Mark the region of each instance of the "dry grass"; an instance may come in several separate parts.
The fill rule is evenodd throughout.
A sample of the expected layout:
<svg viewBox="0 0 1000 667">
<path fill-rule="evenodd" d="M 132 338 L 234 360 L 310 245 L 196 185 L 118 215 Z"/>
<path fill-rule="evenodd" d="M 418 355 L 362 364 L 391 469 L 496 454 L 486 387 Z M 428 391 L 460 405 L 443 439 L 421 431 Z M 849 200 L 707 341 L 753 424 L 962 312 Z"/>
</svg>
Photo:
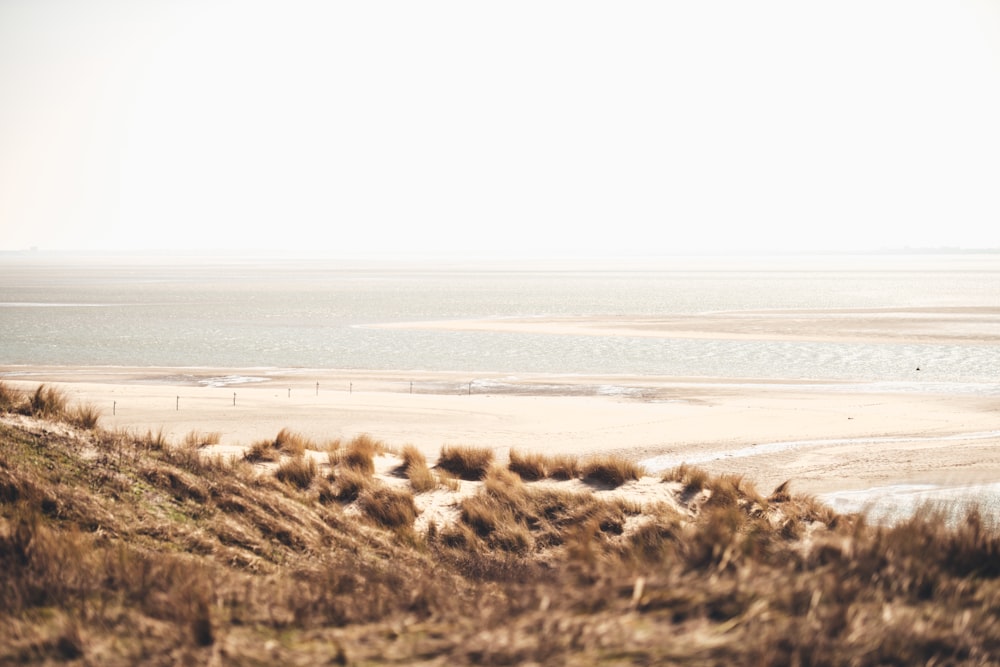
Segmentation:
<svg viewBox="0 0 1000 667">
<path fill-rule="evenodd" d="M 182 446 L 194 449 L 200 449 L 209 446 L 219 444 L 221 437 L 221 433 L 217 432 L 210 432 L 190 431 L 184 438 L 182 442 Z"/>
<path fill-rule="evenodd" d="M 574 479 L 580 477 L 581 471 L 579 459 L 571 455 L 554 455 L 546 458 L 545 464 L 548 477 L 558 480 L 563 480 Z"/>
<path fill-rule="evenodd" d="M 360 434 L 352 439 L 344 446 L 332 451 L 337 454 L 331 460 L 343 468 L 349 469 L 369 475 L 375 474 L 374 457 L 384 450 L 384 444 L 367 434 Z"/>
<path fill-rule="evenodd" d="M 252 463 L 274 462 L 280 459 L 280 452 L 274 445 L 274 441 L 268 440 L 259 440 L 246 449 L 243 455 L 245 460 Z"/>
<path fill-rule="evenodd" d="M 98 425 L 101 414 L 99 409 L 95 406 L 91 404 L 79 404 L 68 410 L 65 417 L 68 422 L 73 425 L 86 430 L 94 430 Z"/>
<path fill-rule="evenodd" d="M 466 480 L 478 480 L 482 478 L 493 463 L 494 455 L 491 449 L 477 447 L 445 445 L 440 452 L 437 467 Z"/>
<path fill-rule="evenodd" d="M 621 457 L 610 455 L 602 455 L 586 459 L 581 466 L 580 474 L 583 479 L 588 482 L 617 487 L 629 481 L 637 480 L 646 474 L 645 470 L 639 465 L 632 461 Z"/>
<path fill-rule="evenodd" d="M 32 416 L 57 420 L 64 418 L 67 413 L 68 399 L 63 391 L 55 387 L 51 387 L 41 384 L 30 397 L 25 407 L 28 414 Z"/>
<path fill-rule="evenodd" d="M 548 476 L 548 464 L 547 459 L 544 455 L 536 453 L 522 453 L 512 448 L 509 453 L 509 457 L 508 468 L 525 480 L 532 481 L 542 479 Z"/>
<path fill-rule="evenodd" d="M 582 468 L 579 460 L 576 456 L 564 454 L 548 455 L 537 453 L 522 453 L 516 450 L 512 449 L 509 456 L 508 468 L 520 476 L 523 480 L 532 481 L 547 478 L 558 480 L 566 480 L 579 478 L 582 474 Z"/>
<path fill-rule="evenodd" d="M 24 393 L 20 390 L 13 387 L 6 382 L 0 381 L 0 412 L 12 412 L 17 411 L 18 407 L 24 403 Z"/>
<path fill-rule="evenodd" d="M 383 527 L 395 530 L 412 526 L 417 516 L 417 510 L 412 493 L 405 490 L 382 488 L 369 488 L 359 495 L 358 504 L 362 512 L 377 524 Z"/>
<path fill-rule="evenodd" d="M 428 466 L 425 455 L 413 445 L 408 445 L 403 448 L 401 455 L 405 474 L 414 492 L 422 493 L 431 491 L 438 487 L 438 481 Z"/>
<path fill-rule="evenodd" d="M 342 502 L 350 502 L 356 500 L 362 493 L 373 485 L 374 481 L 371 475 L 355 468 L 348 467 L 344 469 L 336 476 L 335 485 L 335 497 Z"/>
<path fill-rule="evenodd" d="M 662 474 L 661 479 L 666 482 L 676 482 L 682 484 L 682 495 L 685 497 L 690 497 L 700 492 L 709 486 L 709 474 L 703 469 L 685 464 L 681 464 L 680 466 L 666 471 Z"/>
<path fill-rule="evenodd" d="M 277 435 L 273 443 L 273 447 L 280 452 L 293 457 L 302 456 L 307 449 L 316 449 L 315 445 L 307 438 L 286 428 L 282 428 Z"/>
<path fill-rule="evenodd" d="M 955 521 L 928 507 L 895 527 L 870 525 L 858 517 L 839 515 L 784 486 L 763 500 L 748 481 L 737 476 L 707 477 L 703 483 L 708 498 L 698 514 L 600 499 L 595 493 L 574 493 L 528 484 L 505 468 L 486 468 L 478 491 L 462 501 L 459 523 L 436 526 L 425 539 L 412 533 L 416 508 L 411 491 L 391 489 L 352 467 L 340 469 L 334 484 L 315 477 L 308 494 L 245 462 L 207 458 L 195 463 L 156 436 L 90 433 L 67 436 L 0 425 L 0 664 L 212 664 L 776 664 L 828 665 L 993 664 L 1000 653 L 1000 531 L 992 519 L 974 510 Z M 355 499 L 363 520 L 332 501 Z"/>
<path fill-rule="evenodd" d="M 312 483 L 317 474 L 318 470 L 316 462 L 310 456 L 296 456 L 288 459 L 281 463 L 275 471 L 275 477 L 280 481 L 291 484 L 300 489 L 307 489 Z"/>
</svg>

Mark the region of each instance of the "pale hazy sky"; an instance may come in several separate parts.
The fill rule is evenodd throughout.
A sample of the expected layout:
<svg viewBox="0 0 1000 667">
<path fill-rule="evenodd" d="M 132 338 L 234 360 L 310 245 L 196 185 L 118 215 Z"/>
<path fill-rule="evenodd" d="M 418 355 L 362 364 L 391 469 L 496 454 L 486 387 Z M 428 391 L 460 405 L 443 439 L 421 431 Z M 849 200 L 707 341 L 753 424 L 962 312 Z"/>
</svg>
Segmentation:
<svg viewBox="0 0 1000 667">
<path fill-rule="evenodd" d="M 692 1 L 440 1 L 2 0 L 0 4 L 0 249 L 279 249 L 331 254 L 568 255 L 877 248 L 908 246 L 1000 247 L 1000 0 Z"/>
</svg>

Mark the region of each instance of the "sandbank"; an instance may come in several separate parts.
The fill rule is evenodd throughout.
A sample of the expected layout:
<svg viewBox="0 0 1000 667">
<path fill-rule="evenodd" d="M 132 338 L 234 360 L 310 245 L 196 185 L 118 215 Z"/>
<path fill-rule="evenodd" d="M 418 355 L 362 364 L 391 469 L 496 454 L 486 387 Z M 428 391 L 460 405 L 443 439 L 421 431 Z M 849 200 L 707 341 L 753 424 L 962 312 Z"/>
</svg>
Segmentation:
<svg viewBox="0 0 1000 667">
<path fill-rule="evenodd" d="M 656 316 L 621 316 L 617 317 L 559 316 L 408 322 L 373 325 L 379 328 L 507 332 L 542 334 L 700 339 L 847 342 L 949 343 L 994 345 L 1000 342 L 1000 307 L 926 307 L 898 309 L 749 310 Z"/>
<path fill-rule="evenodd" d="M 1000 481 L 1000 401 L 996 396 L 923 392 L 918 386 L 902 394 L 842 383 L 766 382 L 732 379 L 531 375 L 514 377 L 454 373 L 281 369 L 70 367 L 2 366 L 0 380 L 28 390 L 42 383 L 61 386 L 72 400 L 93 404 L 102 412 L 101 426 L 143 433 L 160 431 L 178 441 L 191 431 L 220 433 L 219 454 L 237 454 L 258 439 L 271 439 L 284 427 L 322 443 L 367 432 L 391 445 L 415 444 L 433 461 L 444 443 L 491 447 L 502 461 L 510 449 L 582 455 L 611 452 L 639 461 L 655 472 L 688 461 L 712 472 L 746 474 L 763 492 L 790 478 L 798 491 L 819 494 L 862 492 L 866 489 L 986 485 Z"/>
</svg>

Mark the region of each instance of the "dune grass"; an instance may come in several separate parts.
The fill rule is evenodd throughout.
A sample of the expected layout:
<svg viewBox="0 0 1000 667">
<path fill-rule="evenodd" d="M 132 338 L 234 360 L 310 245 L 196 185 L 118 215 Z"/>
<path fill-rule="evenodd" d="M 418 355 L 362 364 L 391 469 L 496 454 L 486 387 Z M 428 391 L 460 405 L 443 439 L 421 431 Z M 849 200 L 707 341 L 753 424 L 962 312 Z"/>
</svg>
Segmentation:
<svg viewBox="0 0 1000 667">
<path fill-rule="evenodd" d="M 700 509 L 602 499 L 601 493 L 526 483 L 515 470 L 491 464 L 479 474 L 475 492 L 458 500 L 458 516 L 416 537 L 413 529 L 419 498 L 351 466 L 338 468 L 333 482 L 314 473 L 307 488 L 247 462 L 205 457 L 198 447 L 169 445 L 161 436 L 2 425 L 0 432 L 0 664 L 148 664 L 797 664 L 826 665 L 991 664 L 1000 652 L 1000 531 L 994 518 L 974 508 L 956 519 L 928 506 L 895 526 L 874 525 L 855 515 L 840 515 L 784 484 L 764 499 L 745 477 L 676 473 L 679 495 L 690 480 L 705 490 Z"/>
<path fill-rule="evenodd" d="M 183 440 L 182 446 L 188 447 L 194 449 L 199 449 L 210 446 L 219 444 L 221 440 L 221 433 L 217 432 L 203 432 L 194 430 L 187 433 Z"/>
<path fill-rule="evenodd" d="M 580 475 L 584 481 L 617 487 L 627 482 L 637 480 L 646 474 L 644 469 L 634 462 L 619 456 L 607 455 L 600 455 L 586 459 L 581 465 Z"/>
<path fill-rule="evenodd" d="M 410 483 L 411 487 L 416 494 L 431 491 L 438 487 L 438 480 L 428 466 L 425 455 L 413 445 L 405 445 L 401 452 L 402 465 L 406 476 Z"/>
<path fill-rule="evenodd" d="M 548 476 L 548 463 L 547 459 L 544 455 L 537 453 L 523 453 L 512 448 L 509 453 L 509 457 L 508 468 L 525 480 L 530 481 L 542 479 Z"/>
<path fill-rule="evenodd" d="M 685 464 L 681 465 L 666 471 L 661 475 L 661 479 L 666 482 L 676 482 L 682 485 L 682 494 L 685 498 L 689 498 L 695 494 L 699 493 L 707 487 L 709 483 L 709 474 L 703 469 Z"/>
<path fill-rule="evenodd" d="M 290 484 L 300 489 L 307 489 L 312 483 L 317 474 L 318 468 L 314 459 L 308 456 L 295 456 L 287 459 L 281 463 L 275 471 L 275 477 L 279 480 Z"/>
<path fill-rule="evenodd" d="M 406 490 L 382 488 L 368 488 L 358 496 L 358 504 L 363 513 L 380 526 L 391 529 L 400 529 L 412 526 L 417 516 L 417 511 L 412 492 Z"/>
<path fill-rule="evenodd" d="M 369 475 L 374 474 L 375 467 L 374 462 L 374 457 L 385 449 L 385 445 L 368 434 L 360 434 L 335 450 L 331 460 L 343 468 L 349 469 Z"/>
<path fill-rule="evenodd" d="M 493 451 L 486 448 L 466 446 L 446 445 L 441 448 L 437 466 L 440 468 L 465 480 L 478 480 L 483 478 L 493 462 L 494 458 Z"/>
<path fill-rule="evenodd" d="M 30 397 L 26 406 L 26 410 L 31 416 L 58 420 L 63 418 L 67 415 L 68 399 L 62 390 L 41 384 Z"/>
<path fill-rule="evenodd" d="M 5 412 L 15 412 L 24 400 L 22 391 L 1 380 L 0 381 L 0 411 Z"/>
</svg>

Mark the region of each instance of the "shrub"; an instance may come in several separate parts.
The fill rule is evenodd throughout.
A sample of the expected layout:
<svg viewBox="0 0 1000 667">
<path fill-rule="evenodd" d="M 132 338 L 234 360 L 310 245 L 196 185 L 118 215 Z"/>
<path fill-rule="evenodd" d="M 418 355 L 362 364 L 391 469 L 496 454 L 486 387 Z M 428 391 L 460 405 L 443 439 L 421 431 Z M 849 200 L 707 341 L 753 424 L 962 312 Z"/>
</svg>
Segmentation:
<svg viewBox="0 0 1000 667">
<path fill-rule="evenodd" d="M 275 472 L 275 477 L 280 481 L 291 484 L 303 490 L 308 488 L 317 474 L 317 466 L 315 462 L 311 457 L 303 456 L 291 457 L 280 465 Z"/>
<path fill-rule="evenodd" d="M 548 474 L 548 468 L 545 455 L 534 453 L 523 454 L 511 448 L 509 455 L 508 469 L 520 476 L 523 479 L 531 481 L 545 478 Z"/>
<path fill-rule="evenodd" d="M 479 480 L 485 475 L 493 461 L 494 455 L 491 449 L 466 446 L 454 446 L 446 445 L 441 450 L 437 466 L 463 479 L 470 480 Z"/>
<path fill-rule="evenodd" d="M 395 529 L 412 526 L 418 514 L 412 493 L 406 490 L 392 489 L 368 489 L 361 494 L 358 500 L 359 506 L 366 515 L 378 524 L 387 528 Z"/>
<path fill-rule="evenodd" d="M 615 487 L 620 486 L 626 482 L 639 479 L 645 474 L 645 470 L 637 464 L 621 457 L 609 455 L 604 455 L 590 458 L 582 464 L 581 471 L 581 476 L 586 481 L 594 483 L 606 484 Z"/>
</svg>

